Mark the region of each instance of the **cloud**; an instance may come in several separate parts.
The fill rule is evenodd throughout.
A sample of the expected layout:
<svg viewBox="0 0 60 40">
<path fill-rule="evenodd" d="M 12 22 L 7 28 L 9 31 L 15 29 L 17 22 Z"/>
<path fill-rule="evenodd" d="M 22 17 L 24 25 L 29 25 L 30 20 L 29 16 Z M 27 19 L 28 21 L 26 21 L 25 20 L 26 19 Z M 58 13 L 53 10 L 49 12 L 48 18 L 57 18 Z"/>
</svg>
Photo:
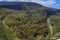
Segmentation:
<svg viewBox="0 0 60 40">
<path fill-rule="evenodd" d="M 17 1 L 15 0 L 5 0 L 8 1 Z"/>
<path fill-rule="evenodd" d="M 26 1 L 24 0 L 19 0 L 22 1 Z"/>
<path fill-rule="evenodd" d="M 32 0 L 32 2 L 35 2 L 46 6 L 50 6 L 55 4 L 57 2 L 54 0 L 45 0 L 47 1 L 43 0 Z"/>
<path fill-rule="evenodd" d="M 0 0 L 0 1 L 4 1 L 2 0 Z"/>
<path fill-rule="evenodd" d="M 25 2 L 29 2 L 31 0 L 19 0 Z"/>
<path fill-rule="evenodd" d="M 4 2 L 8 1 L 6 2 L 12 2 L 19 1 L 17 2 L 21 1 L 25 1 L 23 0 L 0 0 L 1 3 L 2 1 Z"/>
<path fill-rule="evenodd" d="M 60 9 L 60 1 L 56 0 L 32 0 L 32 2 L 35 2 L 47 7 Z"/>
</svg>

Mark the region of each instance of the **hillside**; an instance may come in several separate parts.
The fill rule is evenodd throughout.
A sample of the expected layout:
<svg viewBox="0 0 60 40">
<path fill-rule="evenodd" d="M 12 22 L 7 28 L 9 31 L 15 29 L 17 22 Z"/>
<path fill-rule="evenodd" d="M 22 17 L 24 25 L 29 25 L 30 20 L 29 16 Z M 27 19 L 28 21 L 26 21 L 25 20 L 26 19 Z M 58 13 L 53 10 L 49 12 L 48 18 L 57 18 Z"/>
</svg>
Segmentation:
<svg viewBox="0 0 60 40">
<path fill-rule="evenodd" d="M 0 3 L 0 29 L 1 31 L 0 31 L 0 40 L 49 40 L 51 36 L 53 36 L 54 33 L 56 33 L 56 32 L 60 32 L 59 29 L 57 30 L 56 28 L 57 28 L 58 25 L 58 28 L 60 28 L 59 25 L 60 22 L 59 21 L 60 21 L 58 17 L 60 17 L 60 16 L 57 16 L 60 15 L 60 10 L 58 9 L 47 8 L 48 8 L 36 3 L 33 3 L 33 2 L 19 2 L 17 3 L 18 2 L 8 3 L 8 2 L 6 2 L 4 3 L 2 2 Z M 54 30 L 54 33 L 51 34 L 51 31 L 50 28 L 49 28 L 50 26 L 48 25 L 50 24 L 56 26 L 56 28 L 54 27 L 55 28 Z M 56 19 L 58 18 L 58 20 L 57 20 L 58 22 L 57 22 L 57 24 L 55 23 L 55 24 L 53 24 L 55 21 L 52 21 L 52 20 L 55 20 L 55 17 L 57 17 Z M 51 22 L 48 24 L 47 21 L 50 21 L 50 20 L 48 20 L 48 18 L 51 18 Z M 58 21 L 59 20 L 59 21 Z M 53 22 L 53 23 L 52 23 Z M 56 29 L 56 30 L 55 29 Z M 53 30 L 52 30 L 53 31 Z"/>
<path fill-rule="evenodd" d="M 30 2 L 15 2 L 11 3 L 0 3 L 0 8 L 3 7 L 1 8 L 6 8 L 19 10 L 27 10 L 30 9 L 28 10 L 32 9 L 36 9 L 42 7 L 42 6 L 36 3 Z"/>
</svg>

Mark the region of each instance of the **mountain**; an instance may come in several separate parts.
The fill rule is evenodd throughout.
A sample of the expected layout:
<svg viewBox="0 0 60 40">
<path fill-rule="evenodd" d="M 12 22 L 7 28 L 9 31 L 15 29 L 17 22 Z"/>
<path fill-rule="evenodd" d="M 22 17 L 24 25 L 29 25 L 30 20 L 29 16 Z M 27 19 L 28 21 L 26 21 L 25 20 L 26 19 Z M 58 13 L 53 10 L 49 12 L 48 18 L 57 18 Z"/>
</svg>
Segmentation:
<svg viewBox="0 0 60 40">
<path fill-rule="evenodd" d="M 59 28 L 60 24 L 60 18 L 59 20 L 60 14 L 60 9 L 55 9 L 46 7 L 36 3 L 30 2 L 0 2 L 0 40 L 49 40 L 52 35 L 53 37 L 54 33 L 60 32 L 59 29 L 60 31 L 60 26 Z M 53 33 L 51 32 L 50 27 L 53 28 L 50 26 L 53 26 L 54 30 L 51 31 L 55 31 Z M 52 21 L 50 23 L 49 17 Z"/>
<path fill-rule="evenodd" d="M 6 3 L 0 3 L 0 8 L 3 8 L 1 7 L 6 8 L 7 8 L 19 10 L 23 10 L 34 9 L 42 7 L 42 6 L 36 3 L 30 2 L 15 2 L 11 3 L 7 2 L 8 3 L 4 2 Z"/>
<path fill-rule="evenodd" d="M 37 9 L 41 10 L 46 13 L 47 13 L 47 16 L 54 14 L 57 14 L 57 12 L 60 13 L 60 10 L 58 9 L 49 8 L 36 3 L 30 2 L 12 2 L 14 3 L 8 2 L 0 2 L 0 8 L 5 8 L 18 10 L 31 10 L 35 9 L 33 10 Z"/>
</svg>

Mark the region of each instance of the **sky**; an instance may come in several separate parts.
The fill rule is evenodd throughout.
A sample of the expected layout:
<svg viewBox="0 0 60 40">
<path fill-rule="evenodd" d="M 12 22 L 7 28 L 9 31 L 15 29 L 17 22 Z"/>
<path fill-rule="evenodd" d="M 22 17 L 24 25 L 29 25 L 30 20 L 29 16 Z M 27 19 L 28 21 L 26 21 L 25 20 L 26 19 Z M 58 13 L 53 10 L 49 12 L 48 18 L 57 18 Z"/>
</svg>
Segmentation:
<svg viewBox="0 0 60 40">
<path fill-rule="evenodd" d="M 54 8 L 60 9 L 60 0 L 0 0 L 0 2 L 33 2 L 41 4 L 41 5 L 49 7 Z"/>
</svg>

